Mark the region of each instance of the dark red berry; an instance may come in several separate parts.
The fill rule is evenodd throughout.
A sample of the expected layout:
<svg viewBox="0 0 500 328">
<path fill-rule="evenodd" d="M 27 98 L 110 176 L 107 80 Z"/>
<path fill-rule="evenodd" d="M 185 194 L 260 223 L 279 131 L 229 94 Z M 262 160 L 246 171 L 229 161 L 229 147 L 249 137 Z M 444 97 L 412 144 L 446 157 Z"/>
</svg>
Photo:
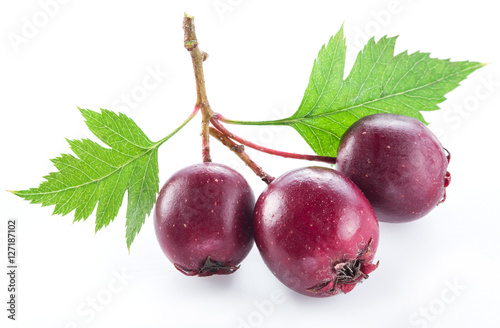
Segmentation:
<svg viewBox="0 0 500 328">
<path fill-rule="evenodd" d="M 179 271 L 187 275 L 209 276 L 215 274 L 229 274 L 237 270 L 240 263 L 248 254 L 253 244 L 252 223 L 252 216 L 255 199 L 252 190 L 243 176 L 234 170 L 224 165 L 213 163 L 204 163 L 187 167 L 175 173 L 165 184 L 161 190 L 156 203 L 154 223 L 157 237 L 163 252 Z"/>
<path fill-rule="evenodd" d="M 343 175 L 335 170 L 319 167 L 307 167 L 288 172 L 272 182 L 260 196 L 256 204 L 254 215 L 254 231 L 256 243 L 265 262 L 274 275 L 285 285 L 302 294 L 315 297 L 324 297 L 351 291 L 357 283 L 368 277 L 368 274 L 377 267 L 372 262 L 377 247 L 379 234 L 378 222 L 371 206 L 357 186 Z"/>
<path fill-rule="evenodd" d="M 342 136 L 338 150 L 337 163 L 336 168 L 348 177 L 361 189 L 372 205 L 379 221 L 392 222 L 407 222 L 423 217 L 445 199 L 445 187 L 449 184 L 451 177 L 447 170 L 449 159 L 449 153 L 444 149 L 435 135 L 422 123 L 417 119 L 401 115 L 387 114 L 377 114 L 364 117 L 354 123 Z"/>
</svg>

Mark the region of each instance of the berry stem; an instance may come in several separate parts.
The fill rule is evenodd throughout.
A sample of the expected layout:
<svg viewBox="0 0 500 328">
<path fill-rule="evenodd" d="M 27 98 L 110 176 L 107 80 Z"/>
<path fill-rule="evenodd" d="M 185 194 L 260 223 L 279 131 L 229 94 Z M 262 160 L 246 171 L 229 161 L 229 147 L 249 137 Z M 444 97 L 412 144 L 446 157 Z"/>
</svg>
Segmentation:
<svg viewBox="0 0 500 328">
<path fill-rule="evenodd" d="M 270 184 L 275 178 L 264 172 L 262 168 L 253 161 L 244 150 L 244 145 L 238 145 L 225 134 L 222 132 L 212 127 L 210 127 L 209 131 L 212 136 L 218 140 L 236 154 L 239 158 L 243 160 L 249 168 L 267 184 Z"/>
<path fill-rule="evenodd" d="M 202 154 L 203 162 L 211 162 L 209 140 L 209 128 L 210 120 L 213 114 L 213 112 L 209 104 L 206 92 L 203 68 L 203 61 L 207 59 L 208 55 L 204 52 L 201 52 L 198 46 L 198 42 L 195 31 L 194 18 L 186 13 L 185 12 L 183 21 L 184 37 L 184 46 L 190 53 L 192 61 L 196 82 L 197 98 L 196 107 L 200 109 L 202 113 L 202 127 L 201 131 L 202 141 Z"/>
<path fill-rule="evenodd" d="M 300 154 L 285 152 L 268 148 L 261 146 L 246 140 L 232 133 L 223 126 L 220 122 L 221 115 L 217 113 L 212 115 L 211 122 L 214 127 L 215 127 L 226 136 L 244 145 L 262 152 L 283 157 L 287 158 L 300 159 L 304 160 L 324 162 L 330 164 L 336 164 L 336 157 Z"/>
</svg>

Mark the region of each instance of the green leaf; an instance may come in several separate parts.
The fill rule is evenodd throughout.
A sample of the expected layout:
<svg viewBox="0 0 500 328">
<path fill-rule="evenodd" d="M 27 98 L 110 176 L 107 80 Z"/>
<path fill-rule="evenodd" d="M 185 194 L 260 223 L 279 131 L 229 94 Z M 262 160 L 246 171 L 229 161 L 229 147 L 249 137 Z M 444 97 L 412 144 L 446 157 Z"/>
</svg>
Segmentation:
<svg viewBox="0 0 500 328">
<path fill-rule="evenodd" d="M 89 139 L 75 140 L 67 140 L 71 149 L 77 157 L 66 153 L 52 160 L 58 171 L 45 176 L 46 181 L 42 182 L 37 188 L 12 192 L 20 197 L 43 206 L 56 205 L 53 214 L 67 215 L 74 210 L 74 221 L 85 220 L 92 214 L 97 205 L 95 232 L 110 223 L 117 215 L 126 191 L 128 191 L 126 222 L 126 240 L 128 249 L 153 207 L 159 189 L 157 148 L 174 133 L 158 142 L 152 142 L 130 118 L 123 114 L 118 114 L 102 108 L 100 113 L 85 109 L 80 110 L 90 131 L 111 148 L 107 148 Z"/>
<path fill-rule="evenodd" d="M 354 65 L 348 77 L 344 80 L 346 45 L 342 29 L 331 39 L 327 45 L 322 47 L 314 64 L 310 79 L 301 104 L 296 112 L 289 118 L 273 121 L 260 122 L 226 121 L 229 123 L 251 125 L 286 125 L 294 127 L 319 156 L 336 156 L 339 140 L 348 127 L 361 117 L 377 113 L 393 113 L 414 117 L 426 123 L 420 112 L 439 109 L 438 104 L 445 100 L 445 94 L 451 91 L 472 72 L 485 65 L 480 63 L 466 61 L 454 62 L 432 58 L 428 53 L 416 52 L 412 54 L 404 52 L 394 56 L 396 37 L 383 37 L 377 42 L 372 38 L 358 55 Z"/>
</svg>

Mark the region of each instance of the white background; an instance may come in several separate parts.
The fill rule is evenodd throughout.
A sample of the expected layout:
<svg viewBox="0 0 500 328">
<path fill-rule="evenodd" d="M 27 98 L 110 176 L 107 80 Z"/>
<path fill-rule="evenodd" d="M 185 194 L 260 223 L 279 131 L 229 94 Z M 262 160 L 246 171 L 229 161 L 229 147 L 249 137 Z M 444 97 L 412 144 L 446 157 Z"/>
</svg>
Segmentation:
<svg viewBox="0 0 500 328">
<path fill-rule="evenodd" d="M 316 327 L 500 327 L 499 239 L 498 140 L 500 73 L 498 63 L 500 59 L 498 6 L 491 0 L 462 1 L 386 0 L 305 2 L 241 0 L 177 1 L 23 1 L 2 1 L 0 5 L 0 139 L 1 145 L 0 190 L 36 187 L 44 175 L 54 170 L 49 159 L 70 151 L 65 139 L 90 137 L 76 106 L 97 110 L 101 107 L 123 112 L 132 117 L 152 140 L 159 140 L 180 124 L 191 111 L 195 101 L 195 89 L 190 57 L 183 47 L 182 17 L 185 10 L 195 16 L 200 48 L 211 55 L 205 65 L 208 96 L 213 109 L 232 119 L 263 120 L 283 118 L 293 113 L 300 103 L 314 61 L 321 46 L 344 24 L 349 49 L 348 69 L 368 36 L 399 35 L 396 51 L 430 51 L 433 57 L 492 63 L 473 74 L 441 104 L 442 110 L 424 115 L 452 155 L 452 182 L 448 190 L 448 200 L 426 217 L 414 223 L 398 225 L 380 224 L 379 269 L 350 293 L 326 299 L 306 298 L 285 288 L 265 267 L 255 247 L 234 276 L 200 278 L 183 276 L 163 257 L 149 217 L 128 254 L 125 242 L 125 205 L 111 225 L 94 234 L 94 215 L 84 222 L 72 224 L 72 217 L 51 216 L 53 208 L 33 205 L 7 192 L 0 192 L 1 242 L 0 306 L 1 326 L 16 327 Z M 161 184 L 176 170 L 200 161 L 199 117 L 160 148 L 159 159 Z M 232 131 L 269 147 L 303 153 L 312 151 L 292 128 L 229 126 Z M 18 321 L 7 320 L 6 229 L 9 217 L 18 221 Z M 257 196 L 266 186 L 231 153 L 213 141 L 212 159 L 236 167 L 249 181 Z M 250 155 L 272 175 L 278 176 L 290 169 L 311 164 L 249 151 Z M 149 90 L 141 93 L 144 79 L 149 81 Z M 134 103 L 127 105 L 121 98 L 129 96 Z M 24 38 L 21 45 L 11 41 L 15 38 Z"/>
</svg>

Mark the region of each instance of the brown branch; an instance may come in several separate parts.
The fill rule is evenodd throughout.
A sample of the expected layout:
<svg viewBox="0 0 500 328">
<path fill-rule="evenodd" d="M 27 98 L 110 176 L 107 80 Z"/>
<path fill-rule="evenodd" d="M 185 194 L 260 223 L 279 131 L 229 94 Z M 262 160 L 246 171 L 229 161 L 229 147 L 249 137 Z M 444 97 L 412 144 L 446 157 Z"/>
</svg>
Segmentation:
<svg viewBox="0 0 500 328">
<path fill-rule="evenodd" d="M 184 46 L 190 53 L 192 60 L 196 83 L 197 97 L 196 107 L 200 109 L 202 113 L 202 128 L 201 132 L 202 140 L 202 156 L 204 162 L 211 162 L 209 142 L 209 128 L 210 120 L 213 114 L 213 112 L 209 104 L 206 92 L 204 75 L 203 70 L 203 61 L 208 58 L 208 54 L 200 51 L 195 31 L 194 17 L 185 13 L 183 22 L 184 36 Z"/>
<path fill-rule="evenodd" d="M 262 168 L 255 163 L 248 155 L 244 150 L 244 146 L 237 144 L 221 132 L 211 126 L 209 130 L 210 135 L 211 135 L 222 143 L 237 155 L 239 158 L 243 160 L 250 169 L 266 183 L 270 184 L 275 178 L 264 172 Z"/>
</svg>

